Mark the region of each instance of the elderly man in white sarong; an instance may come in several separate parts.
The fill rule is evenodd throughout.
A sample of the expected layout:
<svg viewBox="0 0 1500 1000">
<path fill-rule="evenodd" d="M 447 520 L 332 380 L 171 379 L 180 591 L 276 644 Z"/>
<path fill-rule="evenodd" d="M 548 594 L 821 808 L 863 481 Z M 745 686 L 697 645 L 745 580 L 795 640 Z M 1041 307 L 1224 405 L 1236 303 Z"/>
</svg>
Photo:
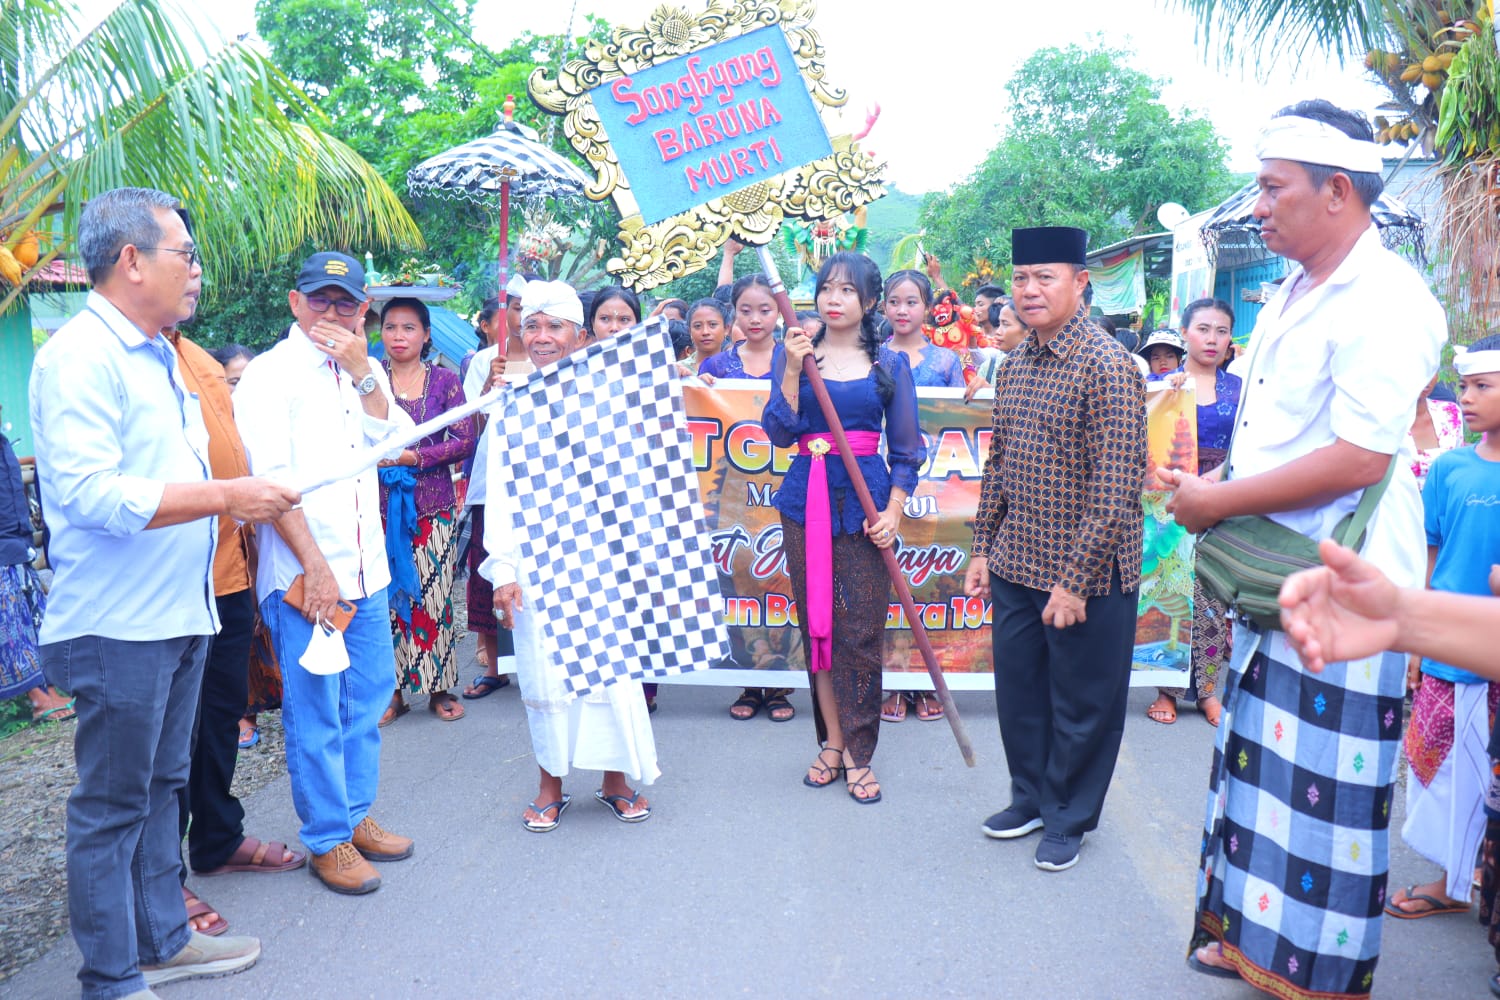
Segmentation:
<svg viewBox="0 0 1500 1000">
<path fill-rule="evenodd" d="M 499 627 L 513 629 L 519 683 L 540 775 L 539 794 L 522 815 L 523 826 L 536 833 L 555 829 L 571 798 L 562 792 L 562 781 L 572 767 L 605 771 L 602 785 L 594 796 L 624 822 L 642 822 L 650 816 L 647 798 L 630 787 L 629 781 L 650 785 L 659 774 L 652 731 L 641 682 L 627 679 L 570 700 L 564 667 L 546 652 L 542 628 L 547 609 L 545 590 L 521 583 L 528 575 L 520 557 L 521 538 L 513 532 L 512 515 L 518 501 L 496 473 L 509 458 L 501 449 L 502 434 L 489 434 L 487 514 L 484 527 L 484 545 L 489 554 L 479 571 L 494 583 L 494 606 Z M 529 282 L 522 298 L 521 340 L 538 371 L 580 347 L 583 308 L 574 290 L 563 282 Z"/>
</svg>

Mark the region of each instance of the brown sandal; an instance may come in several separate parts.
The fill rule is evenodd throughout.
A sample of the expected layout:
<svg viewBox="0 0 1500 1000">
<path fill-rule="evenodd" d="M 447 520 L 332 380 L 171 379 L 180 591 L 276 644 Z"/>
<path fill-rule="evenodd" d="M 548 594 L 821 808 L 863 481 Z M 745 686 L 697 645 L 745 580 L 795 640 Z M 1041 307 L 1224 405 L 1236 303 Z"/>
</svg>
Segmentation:
<svg viewBox="0 0 1500 1000">
<path fill-rule="evenodd" d="M 290 851 L 284 843 L 275 841 L 264 842 L 252 837 L 245 837 L 226 863 L 214 869 L 205 871 L 195 871 L 195 875 L 206 877 L 238 872 L 275 873 L 299 869 L 307 863 L 307 856 L 304 852 Z M 286 854 L 291 854 L 292 860 L 285 860 Z"/>
<path fill-rule="evenodd" d="M 378 723 L 378 728 L 383 728 L 391 724 L 402 716 L 409 713 L 410 708 L 398 693 L 393 695 L 391 702 L 386 709 Z"/>
<path fill-rule="evenodd" d="M 196 931 L 207 936 L 214 937 L 224 934 L 229 928 L 228 922 L 210 906 L 205 903 L 184 884 L 182 892 L 190 929 L 195 929 L 191 926 L 193 921 L 210 913 L 214 913 L 217 919 L 206 928 Z"/>
</svg>

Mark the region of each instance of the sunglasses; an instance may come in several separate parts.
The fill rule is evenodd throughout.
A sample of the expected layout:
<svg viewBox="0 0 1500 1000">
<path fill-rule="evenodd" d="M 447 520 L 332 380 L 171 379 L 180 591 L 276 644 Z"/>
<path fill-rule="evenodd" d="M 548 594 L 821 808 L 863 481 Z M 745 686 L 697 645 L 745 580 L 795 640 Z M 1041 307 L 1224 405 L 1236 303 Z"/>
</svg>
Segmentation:
<svg viewBox="0 0 1500 1000">
<path fill-rule="evenodd" d="M 353 317 L 362 305 L 360 301 L 349 298 L 334 299 L 329 296 L 315 293 L 310 295 L 304 293 L 304 299 L 311 310 L 317 313 L 324 313 L 332 306 L 341 317 Z"/>
</svg>

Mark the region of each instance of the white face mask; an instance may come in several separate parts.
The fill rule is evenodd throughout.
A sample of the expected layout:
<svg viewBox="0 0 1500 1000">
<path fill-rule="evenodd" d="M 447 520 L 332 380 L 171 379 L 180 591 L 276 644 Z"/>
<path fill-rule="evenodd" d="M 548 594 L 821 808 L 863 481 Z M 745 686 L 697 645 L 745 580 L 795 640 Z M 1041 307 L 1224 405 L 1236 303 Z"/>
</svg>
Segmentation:
<svg viewBox="0 0 1500 1000">
<path fill-rule="evenodd" d="M 346 670 L 350 663 L 342 632 L 319 620 L 315 625 L 307 647 L 299 661 L 300 665 L 309 672 L 318 675 L 333 675 Z"/>
</svg>

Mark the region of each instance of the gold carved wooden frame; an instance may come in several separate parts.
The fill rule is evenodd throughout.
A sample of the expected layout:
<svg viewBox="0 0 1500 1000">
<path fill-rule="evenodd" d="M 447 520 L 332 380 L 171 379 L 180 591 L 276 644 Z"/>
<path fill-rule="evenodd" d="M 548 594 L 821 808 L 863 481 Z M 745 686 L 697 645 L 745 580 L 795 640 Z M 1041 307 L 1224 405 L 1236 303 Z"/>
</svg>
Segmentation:
<svg viewBox="0 0 1500 1000">
<path fill-rule="evenodd" d="M 824 81 L 824 48 L 811 25 L 815 4 L 810 0 L 711 0 L 704 12 L 696 17 L 683 7 L 665 3 L 655 9 L 641 29 L 616 28 L 607 43 L 590 43 L 581 58 L 569 60 L 553 80 L 545 68 L 535 69 L 527 84 L 532 99 L 544 112 L 562 117 L 566 139 L 592 165 L 597 178 L 585 191 L 591 200 L 613 199 L 622 217 L 618 236 L 623 249 L 606 263 L 608 272 L 639 291 L 649 290 L 707 266 L 731 236 L 748 245 L 768 245 L 785 217 L 828 221 L 883 196 L 882 165 L 860 150 L 848 134 L 831 140 L 834 154 L 653 225 L 645 225 L 588 93 L 607 81 L 636 73 L 716 42 L 779 23 L 816 105 L 828 108 L 843 107 L 848 95 Z"/>
</svg>

